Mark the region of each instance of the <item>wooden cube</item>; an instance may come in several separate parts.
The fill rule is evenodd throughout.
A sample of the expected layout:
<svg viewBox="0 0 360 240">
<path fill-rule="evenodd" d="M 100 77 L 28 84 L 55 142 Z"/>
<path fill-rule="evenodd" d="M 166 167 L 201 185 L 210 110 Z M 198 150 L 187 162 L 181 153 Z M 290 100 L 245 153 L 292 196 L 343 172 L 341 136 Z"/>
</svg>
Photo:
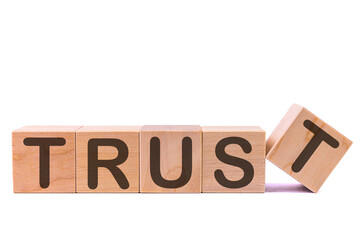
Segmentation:
<svg viewBox="0 0 360 240">
<path fill-rule="evenodd" d="M 203 135 L 203 181 L 202 192 L 264 192 L 265 188 L 265 131 L 259 127 L 221 126 L 219 127 L 211 126 L 202 127 Z"/>
<path fill-rule="evenodd" d="M 12 132 L 13 156 L 13 180 L 15 193 L 34 192 L 75 192 L 75 131 L 81 126 L 27 126 Z"/>
<path fill-rule="evenodd" d="M 351 146 L 352 142 L 327 124 L 305 108 L 298 105 L 293 105 L 267 140 L 266 146 L 267 150 L 267 159 L 304 185 L 313 192 L 317 192 L 340 160 Z"/>
<path fill-rule="evenodd" d="M 141 129 L 140 136 L 141 147 L 140 152 L 140 192 L 201 192 L 201 151 L 202 147 L 201 140 L 201 130 L 200 126 L 145 126 Z"/>
<path fill-rule="evenodd" d="M 85 126 L 78 130 L 76 134 L 76 158 L 77 192 L 139 192 L 139 132 L 141 127 L 137 126 Z"/>
</svg>

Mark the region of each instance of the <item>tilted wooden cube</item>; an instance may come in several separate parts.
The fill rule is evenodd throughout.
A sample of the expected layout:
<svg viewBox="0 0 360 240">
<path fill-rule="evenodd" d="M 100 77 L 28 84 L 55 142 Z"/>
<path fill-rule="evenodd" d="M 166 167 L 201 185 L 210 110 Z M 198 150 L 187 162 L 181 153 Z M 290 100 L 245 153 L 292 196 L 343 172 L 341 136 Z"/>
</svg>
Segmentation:
<svg viewBox="0 0 360 240">
<path fill-rule="evenodd" d="M 77 192 L 139 192 L 139 132 L 141 127 L 137 126 L 84 126 L 76 132 L 76 164 Z"/>
<path fill-rule="evenodd" d="M 265 131 L 258 127 L 239 127 L 223 126 L 219 127 L 211 126 L 202 127 L 203 135 L 203 183 L 202 192 L 264 192 L 265 188 Z"/>
<path fill-rule="evenodd" d="M 145 126 L 141 129 L 140 136 L 140 192 L 201 192 L 201 141 L 201 130 L 200 126 Z"/>
<path fill-rule="evenodd" d="M 27 126 L 14 131 L 12 135 L 13 153 L 13 176 L 14 192 L 75 192 L 75 131 L 81 126 Z"/>
<path fill-rule="evenodd" d="M 305 108 L 298 105 L 293 105 L 270 136 L 269 137 L 266 144 L 267 152 L 266 158 L 312 191 L 317 192 L 335 167 L 350 147 L 352 142 L 333 128 L 317 117 Z"/>
</svg>

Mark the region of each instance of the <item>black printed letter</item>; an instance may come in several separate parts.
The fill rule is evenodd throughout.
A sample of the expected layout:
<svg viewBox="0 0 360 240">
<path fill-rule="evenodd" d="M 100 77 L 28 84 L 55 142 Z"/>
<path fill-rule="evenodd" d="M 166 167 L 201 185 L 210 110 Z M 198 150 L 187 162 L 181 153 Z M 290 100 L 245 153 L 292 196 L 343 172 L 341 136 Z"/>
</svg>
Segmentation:
<svg viewBox="0 0 360 240">
<path fill-rule="evenodd" d="M 61 146 L 65 145 L 66 142 L 64 138 L 25 138 L 23 142 L 25 146 L 39 146 L 39 155 L 40 163 L 39 172 L 40 184 L 41 188 L 45 188 L 49 187 L 50 181 L 50 146 Z"/>
<path fill-rule="evenodd" d="M 123 173 L 117 166 L 125 162 L 128 157 L 128 148 L 126 144 L 122 141 L 118 139 L 90 139 L 88 142 L 88 186 L 92 189 L 96 189 L 98 185 L 98 167 L 105 167 L 111 172 L 118 184 L 122 189 L 126 189 L 129 187 L 129 183 L 126 177 Z M 115 147 L 118 151 L 118 155 L 115 159 L 109 160 L 98 160 L 98 146 L 111 146 Z"/>
<path fill-rule="evenodd" d="M 312 122 L 309 120 L 305 120 L 303 124 L 309 130 L 314 133 L 313 137 L 292 165 L 292 171 L 297 172 L 301 171 L 301 170 L 321 143 L 321 142 L 325 141 L 328 144 L 333 148 L 337 148 L 339 146 L 339 142 L 334 138 L 327 133 Z"/>
<path fill-rule="evenodd" d="M 187 137 L 183 138 L 182 143 L 182 169 L 181 176 L 176 180 L 167 180 L 162 177 L 160 170 L 160 141 L 158 137 L 153 137 L 150 141 L 150 170 L 151 176 L 155 184 L 161 187 L 166 188 L 178 188 L 183 186 L 188 183 L 191 177 L 192 171 L 192 142 L 191 138 Z"/>
<path fill-rule="evenodd" d="M 245 153 L 250 153 L 252 150 L 251 144 L 246 140 L 242 138 L 238 137 L 229 137 L 222 139 L 216 146 L 215 151 L 217 158 L 222 162 L 234 166 L 241 168 L 245 172 L 241 180 L 235 181 L 231 181 L 226 178 L 222 170 L 216 170 L 214 174 L 215 178 L 219 184 L 227 188 L 241 188 L 249 184 L 253 180 L 254 174 L 254 169 L 251 163 L 246 160 L 237 157 L 231 156 L 225 153 L 225 147 L 230 144 L 237 144 L 242 148 Z"/>
</svg>

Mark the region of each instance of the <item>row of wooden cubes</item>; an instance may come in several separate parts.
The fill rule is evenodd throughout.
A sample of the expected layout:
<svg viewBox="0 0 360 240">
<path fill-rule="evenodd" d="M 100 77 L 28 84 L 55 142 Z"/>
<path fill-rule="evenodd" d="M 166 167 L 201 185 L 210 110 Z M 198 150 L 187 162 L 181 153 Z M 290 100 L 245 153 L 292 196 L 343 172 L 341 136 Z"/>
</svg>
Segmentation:
<svg viewBox="0 0 360 240">
<path fill-rule="evenodd" d="M 13 132 L 13 147 L 14 191 L 21 192 L 171 192 L 264 192 L 265 170 L 265 131 L 258 127 L 211 127 L 189 126 L 161 126 L 37 126 L 24 127 Z M 234 159 L 240 161 L 239 166 L 229 165 Z M 240 181 L 243 186 L 226 186 Z M 219 181 L 224 180 L 223 186 L 216 181 L 216 174 Z M 42 153 L 44 158 L 48 157 L 44 162 L 41 158 Z M 245 186 L 244 180 L 248 181 Z"/>
<path fill-rule="evenodd" d="M 351 145 L 351 141 L 339 133 L 306 109 L 298 105 L 293 105 L 266 142 L 265 131 L 258 127 L 222 126 L 218 127 L 182 126 L 36 126 L 24 127 L 13 132 L 13 170 L 14 192 L 265 192 L 265 157 L 311 190 L 317 192 L 323 183 Z"/>
</svg>

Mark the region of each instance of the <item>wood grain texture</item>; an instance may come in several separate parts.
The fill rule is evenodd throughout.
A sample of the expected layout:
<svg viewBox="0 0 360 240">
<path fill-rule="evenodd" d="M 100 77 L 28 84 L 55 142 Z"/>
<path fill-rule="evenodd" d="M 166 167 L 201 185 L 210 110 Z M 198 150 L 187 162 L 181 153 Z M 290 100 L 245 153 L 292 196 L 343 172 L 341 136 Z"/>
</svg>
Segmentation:
<svg viewBox="0 0 360 240">
<path fill-rule="evenodd" d="M 77 183 L 76 192 L 139 192 L 139 132 L 141 128 L 140 126 L 85 126 L 76 132 L 76 165 Z M 124 162 L 117 166 L 125 175 L 129 183 L 129 187 L 126 189 L 122 189 L 116 181 L 113 175 L 106 167 L 98 167 L 98 186 L 94 189 L 89 188 L 88 181 L 88 143 L 90 139 L 119 139 L 127 145 L 128 151 L 128 157 Z M 99 161 L 115 159 L 120 153 L 114 146 L 98 146 L 98 157 Z"/>
<path fill-rule="evenodd" d="M 293 105 L 269 137 L 267 141 L 267 153 L 266 158 L 312 191 L 317 192 L 349 148 L 352 144 L 352 142 L 333 128 L 317 117 L 304 107 L 297 105 Z M 292 166 L 295 161 L 314 136 L 314 133 L 305 127 L 305 120 L 309 120 L 337 140 L 340 145 L 335 149 L 325 142 L 322 142 L 299 172 L 295 172 L 292 170 Z"/>
<path fill-rule="evenodd" d="M 258 127 L 249 127 L 233 126 L 235 127 L 228 126 L 224 127 L 216 126 L 202 126 L 203 136 L 203 181 L 202 192 L 264 192 L 265 188 L 265 131 Z M 237 181 L 243 178 L 245 172 L 239 167 L 226 164 L 218 159 L 215 152 L 216 146 L 223 138 L 238 137 L 246 139 L 251 144 L 252 148 L 251 153 L 245 153 L 239 145 L 233 144 L 229 144 L 225 149 L 226 153 L 232 156 L 246 160 L 251 163 L 254 169 L 254 176 L 251 182 L 246 186 L 239 188 L 230 188 L 223 186 L 215 179 L 214 172 L 218 169 L 222 170 L 226 178 L 230 181 Z"/>
<path fill-rule="evenodd" d="M 266 142 L 266 152 L 268 153 L 273 146 L 277 143 L 285 133 L 303 109 L 303 107 L 299 105 L 295 104 L 293 104 L 288 111 L 285 116 L 279 123 L 276 128 L 269 137 Z"/>
<path fill-rule="evenodd" d="M 201 160 L 201 151 L 202 147 L 201 142 L 201 130 L 200 126 L 179 126 L 175 125 L 169 126 L 164 125 L 160 126 L 144 126 L 140 133 L 140 140 L 141 144 L 140 155 L 140 192 L 194 192 L 201 193 L 201 169 L 202 165 Z M 192 168 L 191 177 L 187 184 L 178 188 L 164 188 L 155 184 L 151 176 L 150 169 L 150 140 L 154 137 L 160 138 L 160 167 L 161 175 L 167 180 L 174 180 L 178 179 L 182 171 L 182 142 L 185 137 L 191 138 L 192 142 Z"/>
<path fill-rule="evenodd" d="M 14 192 L 16 193 L 35 192 L 75 192 L 75 131 L 81 127 L 79 126 L 27 126 L 13 131 L 12 136 L 13 158 L 13 174 Z M 64 146 L 52 146 L 49 153 L 50 159 L 49 169 L 50 173 L 50 185 L 46 188 L 41 188 L 39 181 L 39 146 L 27 146 L 23 143 L 25 138 L 64 138 L 66 142 Z"/>
</svg>

